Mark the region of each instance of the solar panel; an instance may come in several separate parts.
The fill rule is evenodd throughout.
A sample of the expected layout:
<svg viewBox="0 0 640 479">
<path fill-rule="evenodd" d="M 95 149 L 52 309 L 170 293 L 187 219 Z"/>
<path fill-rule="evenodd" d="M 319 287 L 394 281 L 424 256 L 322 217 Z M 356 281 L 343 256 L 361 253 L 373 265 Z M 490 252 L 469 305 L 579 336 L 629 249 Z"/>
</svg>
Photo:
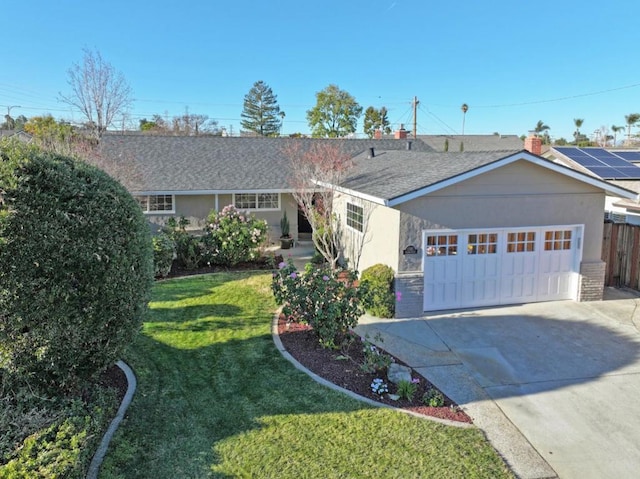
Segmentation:
<svg viewBox="0 0 640 479">
<path fill-rule="evenodd" d="M 622 158 L 627 161 L 634 162 L 640 162 L 640 151 L 615 151 L 614 154 Z"/>
<path fill-rule="evenodd" d="M 640 168 L 635 166 L 631 166 L 627 167 L 622 167 L 616 168 L 614 169 L 625 175 L 625 178 L 630 179 L 640 179 Z"/>
<path fill-rule="evenodd" d="M 603 179 L 610 179 L 623 178 L 628 179 L 628 176 L 613 168 L 606 166 L 594 166 L 587 169 Z"/>
<path fill-rule="evenodd" d="M 627 157 L 633 157 L 633 155 L 626 155 L 627 159 L 618 152 L 611 152 L 602 148 L 595 148 L 557 147 L 554 149 L 603 179 L 640 179 L 640 168 L 629 161 Z M 638 161 L 640 161 L 640 152 L 622 152 L 625 153 L 636 153 Z"/>
</svg>

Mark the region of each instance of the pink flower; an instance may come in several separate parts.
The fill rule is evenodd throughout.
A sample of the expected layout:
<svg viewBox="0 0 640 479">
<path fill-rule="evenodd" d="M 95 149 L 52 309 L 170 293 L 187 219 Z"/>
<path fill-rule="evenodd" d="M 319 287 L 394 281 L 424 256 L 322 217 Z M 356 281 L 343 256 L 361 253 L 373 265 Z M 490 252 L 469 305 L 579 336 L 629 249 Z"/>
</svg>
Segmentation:
<svg viewBox="0 0 640 479">
<path fill-rule="evenodd" d="M 329 279 L 330 278 L 326 275 L 325 275 L 322 277 L 323 281 L 328 281 Z"/>
<path fill-rule="evenodd" d="M 282 269 L 286 267 L 286 263 L 284 262 L 280 262 L 278 266 L 279 269 Z"/>
<path fill-rule="evenodd" d="M 295 271 L 293 272 L 289 275 L 290 278 L 295 279 L 297 278 L 297 274 Z"/>
<path fill-rule="evenodd" d="M 420 382 L 419 378 L 412 378 L 411 383 L 416 384 L 418 384 Z"/>
</svg>

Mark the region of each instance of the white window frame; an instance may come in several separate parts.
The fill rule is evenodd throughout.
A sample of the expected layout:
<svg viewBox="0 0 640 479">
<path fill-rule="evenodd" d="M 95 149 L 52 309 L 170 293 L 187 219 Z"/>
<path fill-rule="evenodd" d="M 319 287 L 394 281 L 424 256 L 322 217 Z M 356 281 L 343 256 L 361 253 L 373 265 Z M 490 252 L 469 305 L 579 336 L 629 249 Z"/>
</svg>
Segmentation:
<svg viewBox="0 0 640 479">
<path fill-rule="evenodd" d="M 138 195 L 135 197 L 142 209 L 144 214 L 152 215 L 155 214 L 159 215 L 168 214 L 175 214 L 175 195 L 171 194 L 154 194 L 150 195 Z M 167 197 L 171 197 L 171 210 L 150 210 L 150 197 L 158 197 L 160 196 Z"/>
<path fill-rule="evenodd" d="M 345 217 L 345 222 L 348 228 L 353 231 L 362 234 L 364 233 L 365 220 L 364 215 L 364 207 L 356 203 L 347 200 L 345 208 L 346 212 Z M 350 217 L 350 213 L 357 214 L 353 211 L 350 211 L 350 206 L 356 208 L 360 209 L 360 221 L 359 223 L 360 229 L 352 225 L 358 223 Z"/>
<path fill-rule="evenodd" d="M 232 198 L 232 204 L 238 209 L 245 211 L 257 211 L 261 212 L 272 211 L 281 211 L 281 194 L 267 191 L 263 192 L 243 192 L 233 193 Z M 236 204 L 236 195 L 253 195 L 255 202 L 255 208 L 250 208 L 238 207 Z M 268 208 L 260 208 L 259 200 L 259 196 L 264 194 L 269 195 L 277 195 L 277 207 L 275 208 L 272 207 Z"/>
</svg>

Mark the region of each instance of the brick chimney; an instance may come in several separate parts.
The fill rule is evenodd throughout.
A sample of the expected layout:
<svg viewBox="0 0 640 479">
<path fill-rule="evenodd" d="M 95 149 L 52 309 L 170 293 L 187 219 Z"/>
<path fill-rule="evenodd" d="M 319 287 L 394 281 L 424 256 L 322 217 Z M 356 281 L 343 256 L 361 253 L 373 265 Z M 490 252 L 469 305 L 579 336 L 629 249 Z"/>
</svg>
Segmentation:
<svg viewBox="0 0 640 479">
<path fill-rule="evenodd" d="M 400 129 L 394 132 L 394 138 L 397 139 L 406 139 L 407 137 L 407 132 L 404 128 L 404 126 L 402 123 L 400 126 Z"/>
<path fill-rule="evenodd" d="M 535 134 L 530 134 L 525 140 L 524 144 L 524 148 L 531 153 L 537 155 L 541 155 L 542 151 L 542 139 Z"/>
</svg>

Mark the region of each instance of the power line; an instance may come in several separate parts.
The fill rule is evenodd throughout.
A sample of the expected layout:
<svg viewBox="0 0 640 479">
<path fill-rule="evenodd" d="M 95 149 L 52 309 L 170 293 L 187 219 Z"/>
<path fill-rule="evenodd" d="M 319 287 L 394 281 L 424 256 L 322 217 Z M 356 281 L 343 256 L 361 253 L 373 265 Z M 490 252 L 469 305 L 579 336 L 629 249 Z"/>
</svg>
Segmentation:
<svg viewBox="0 0 640 479">
<path fill-rule="evenodd" d="M 530 105 L 548 103 L 556 102 L 585 97 L 592 96 L 633 88 L 640 86 L 639 82 L 634 84 L 592 92 L 585 93 L 549 99 L 526 102 L 504 104 L 486 105 L 471 105 L 475 108 L 498 108 Z"/>
</svg>

